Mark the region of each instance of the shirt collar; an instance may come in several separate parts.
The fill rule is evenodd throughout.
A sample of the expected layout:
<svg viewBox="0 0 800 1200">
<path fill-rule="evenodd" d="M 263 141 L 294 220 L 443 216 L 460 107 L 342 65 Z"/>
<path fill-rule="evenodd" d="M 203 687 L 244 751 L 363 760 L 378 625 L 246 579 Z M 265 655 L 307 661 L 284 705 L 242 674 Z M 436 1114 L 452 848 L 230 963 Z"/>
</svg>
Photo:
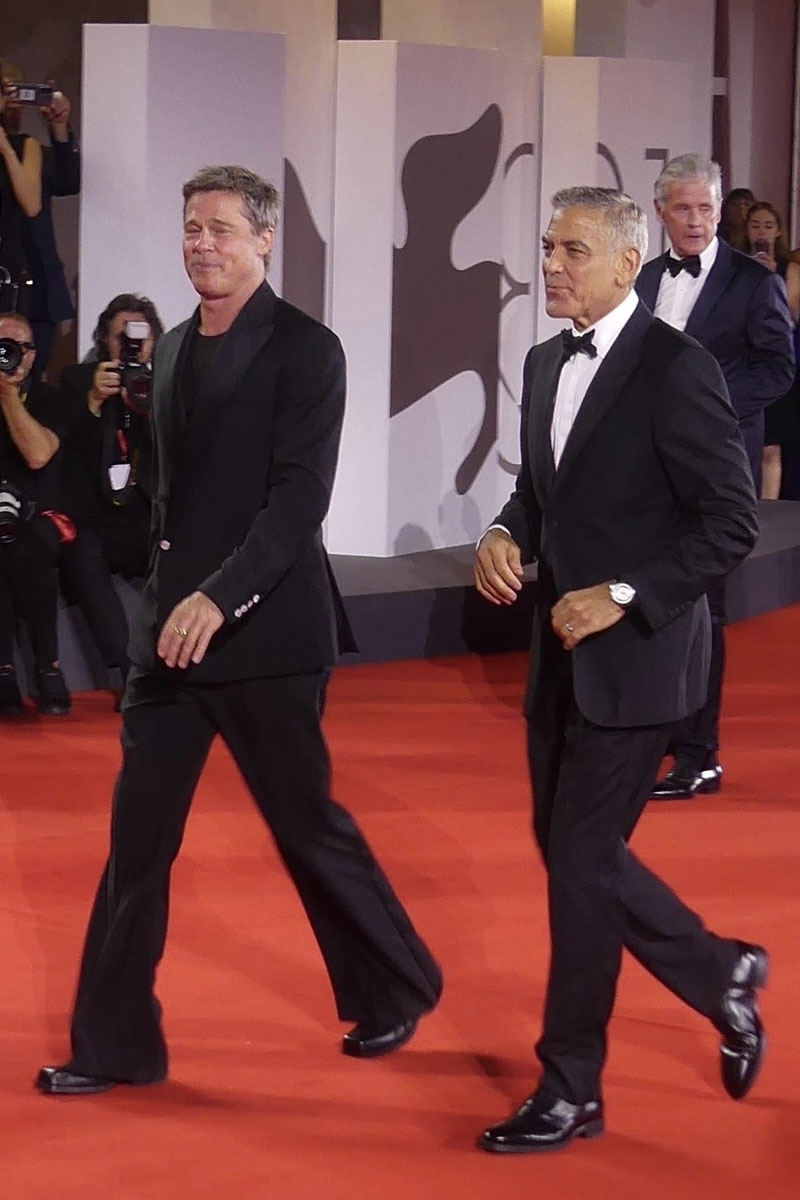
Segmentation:
<svg viewBox="0 0 800 1200">
<path fill-rule="evenodd" d="M 607 354 L 615 340 L 638 306 L 638 296 L 632 289 L 617 306 L 598 320 L 595 324 L 580 332 L 584 333 L 593 330 L 594 336 L 593 343 L 597 351 L 598 357 L 603 358 Z"/>
<path fill-rule="evenodd" d="M 699 255 L 701 267 L 701 271 L 706 271 L 710 269 L 714 262 L 718 253 L 719 243 L 718 237 L 714 236 L 708 245 Z M 670 245 L 669 253 L 671 257 L 678 259 L 681 257 L 675 253 L 674 248 Z"/>
</svg>

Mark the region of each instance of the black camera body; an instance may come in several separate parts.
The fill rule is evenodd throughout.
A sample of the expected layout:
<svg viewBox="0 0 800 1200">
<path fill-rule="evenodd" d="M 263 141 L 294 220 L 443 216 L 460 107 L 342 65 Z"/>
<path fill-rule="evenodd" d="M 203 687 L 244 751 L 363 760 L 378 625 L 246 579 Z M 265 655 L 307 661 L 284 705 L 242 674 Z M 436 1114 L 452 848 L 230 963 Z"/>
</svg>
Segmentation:
<svg viewBox="0 0 800 1200">
<path fill-rule="evenodd" d="M 15 541 L 20 524 L 30 519 L 35 510 L 35 502 L 26 498 L 15 486 L 5 479 L 0 479 L 0 544 L 8 544 Z"/>
<path fill-rule="evenodd" d="M 46 84 L 21 83 L 12 84 L 9 90 L 9 98 L 18 104 L 33 105 L 42 108 L 48 108 L 52 104 L 54 91 L 53 86 Z"/>
<path fill-rule="evenodd" d="M 121 340 L 121 363 L 119 370 L 121 387 L 125 390 L 124 398 L 129 407 L 140 416 L 149 414 L 152 401 L 152 367 L 149 362 L 141 363 L 140 358 L 142 346 L 151 333 L 149 324 L 145 321 L 127 321 Z"/>
<path fill-rule="evenodd" d="M 18 368 L 24 356 L 24 351 L 22 347 L 16 340 L 9 338 L 2 338 L 0 341 L 0 373 L 8 375 L 12 375 Z"/>
</svg>

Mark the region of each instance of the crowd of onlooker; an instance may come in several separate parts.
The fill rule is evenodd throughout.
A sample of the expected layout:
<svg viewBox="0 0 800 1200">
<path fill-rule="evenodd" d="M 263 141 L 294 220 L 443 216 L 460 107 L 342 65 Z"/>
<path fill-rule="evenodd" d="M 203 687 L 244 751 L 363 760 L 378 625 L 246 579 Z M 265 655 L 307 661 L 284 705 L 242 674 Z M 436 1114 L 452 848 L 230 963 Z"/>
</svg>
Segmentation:
<svg viewBox="0 0 800 1200">
<path fill-rule="evenodd" d="M 112 680 L 121 690 L 127 671 L 127 620 L 113 576 L 137 580 L 146 570 L 151 499 L 152 451 L 147 400 L 147 380 L 130 383 L 132 361 L 147 364 L 163 329 L 153 302 L 132 292 L 115 296 L 98 318 L 91 351 L 84 361 L 63 369 L 58 380 L 49 379 L 48 364 L 58 326 L 74 317 L 74 305 L 57 250 L 50 198 L 79 193 L 80 153 L 70 122 L 70 104 L 56 89 L 39 108 L 47 133 L 45 144 L 20 132 L 22 106 L 17 95 L 20 73 L 9 62 L 0 64 L 0 491 L 0 718 L 21 714 L 25 707 L 15 667 L 15 646 L 21 626 L 26 630 L 35 673 L 36 704 L 40 713 L 58 715 L 69 712 L 70 698 L 59 663 L 57 624 L 59 596 L 80 608 Z M 732 246 L 783 277 L 796 330 L 800 316 L 800 250 L 789 249 L 778 208 L 738 187 L 725 196 L 718 233 Z M 800 497 L 800 424 L 800 390 L 797 379 L 790 390 L 766 408 L 762 498 Z M 796 359 L 800 358 L 800 341 L 795 333 Z"/>
</svg>

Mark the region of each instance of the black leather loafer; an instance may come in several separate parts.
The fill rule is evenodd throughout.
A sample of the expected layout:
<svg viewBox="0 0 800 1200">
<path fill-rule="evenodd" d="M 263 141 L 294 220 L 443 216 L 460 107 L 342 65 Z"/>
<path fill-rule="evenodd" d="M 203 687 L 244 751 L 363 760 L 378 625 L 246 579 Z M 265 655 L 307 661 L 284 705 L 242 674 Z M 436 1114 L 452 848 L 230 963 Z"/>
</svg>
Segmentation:
<svg viewBox="0 0 800 1200">
<path fill-rule="evenodd" d="M 117 1081 L 105 1077 L 82 1074 L 74 1071 L 67 1066 L 60 1067 L 42 1067 L 35 1081 L 35 1087 L 44 1094 L 61 1095 L 80 1095 L 104 1092 L 116 1086 Z"/>
<path fill-rule="evenodd" d="M 602 1101 L 595 1100 L 582 1104 L 574 1104 L 562 1099 L 554 1099 L 536 1091 L 511 1118 L 487 1129 L 476 1142 L 481 1149 L 494 1152 L 522 1154 L 558 1149 L 577 1137 L 590 1138 L 600 1135 L 604 1129 Z"/>
<path fill-rule="evenodd" d="M 697 771 L 692 768 L 681 767 L 676 764 L 664 777 L 656 782 L 651 792 L 651 798 L 657 800 L 671 800 L 688 799 L 699 794 L 715 794 L 721 790 L 722 769 L 719 763 L 702 771 Z"/>
<path fill-rule="evenodd" d="M 723 1084 L 731 1099 L 741 1099 L 749 1092 L 759 1072 L 766 1045 L 766 1039 L 759 1011 L 756 989 L 764 987 L 767 981 L 769 961 L 766 950 L 762 946 L 740 943 L 740 953 L 729 985 L 722 997 L 719 1014 L 714 1023 L 723 1036 L 720 1046 L 720 1065 Z"/>
<path fill-rule="evenodd" d="M 369 1023 L 359 1023 L 342 1038 L 342 1050 L 344 1054 L 355 1057 L 366 1058 L 376 1057 L 393 1052 L 407 1043 L 416 1031 L 418 1022 L 416 1018 L 405 1021 L 389 1030 L 377 1028 Z"/>
</svg>

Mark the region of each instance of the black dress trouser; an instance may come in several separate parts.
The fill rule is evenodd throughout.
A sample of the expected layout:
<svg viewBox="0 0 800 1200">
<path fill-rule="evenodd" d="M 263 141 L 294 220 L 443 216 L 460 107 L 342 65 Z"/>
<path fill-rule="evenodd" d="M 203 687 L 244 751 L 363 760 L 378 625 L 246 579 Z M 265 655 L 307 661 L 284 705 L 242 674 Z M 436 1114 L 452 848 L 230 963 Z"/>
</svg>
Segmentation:
<svg viewBox="0 0 800 1200">
<path fill-rule="evenodd" d="M 153 982 L 166 938 L 170 868 L 180 846 L 191 800 L 215 734 L 223 736 L 269 828 L 305 909 L 327 967 L 340 1019 L 388 1027 L 433 1008 L 442 988 L 441 974 L 349 814 L 329 798 L 329 759 L 318 719 L 326 676 L 320 674 L 258 679 L 212 686 L 175 686 L 133 669 L 123 704 L 123 761 L 113 798 L 110 857 L 99 886 L 87 933 L 72 1022 L 72 1066 L 78 1071 L 134 1082 L 154 1081 L 166 1075 L 167 1054 Z"/>
<path fill-rule="evenodd" d="M 719 729 L 725 661 L 725 641 L 724 628 L 726 620 L 725 601 L 725 581 L 707 592 L 711 621 L 711 656 L 707 696 L 704 705 L 698 710 L 682 720 L 672 729 L 667 750 L 674 755 L 676 763 L 682 770 L 701 772 L 715 765 L 718 759 L 719 745 Z"/>
<path fill-rule="evenodd" d="M 614 1001 L 623 945 L 652 974 L 695 1010 L 712 1019 L 717 1016 L 720 999 L 730 980 L 739 952 L 737 942 L 712 935 L 690 909 L 629 850 L 627 844 L 651 791 L 671 727 L 607 728 L 591 724 L 579 713 L 574 698 L 569 656 L 549 634 L 540 676 L 545 680 L 529 708 L 528 750 L 534 799 L 534 833 L 547 868 L 551 955 L 542 1034 L 536 1048 L 543 1068 L 540 1086 L 555 1097 L 581 1104 L 600 1095 L 600 1075 L 606 1055 L 606 1030 Z"/>
</svg>

